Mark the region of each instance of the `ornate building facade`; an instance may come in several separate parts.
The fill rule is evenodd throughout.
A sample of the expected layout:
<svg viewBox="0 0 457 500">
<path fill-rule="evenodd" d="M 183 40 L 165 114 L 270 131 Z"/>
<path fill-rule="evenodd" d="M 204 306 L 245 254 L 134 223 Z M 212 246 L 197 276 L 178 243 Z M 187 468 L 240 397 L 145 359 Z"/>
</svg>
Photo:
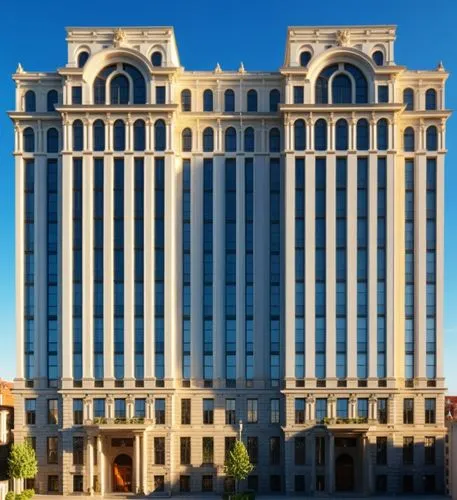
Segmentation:
<svg viewBox="0 0 457 500">
<path fill-rule="evenodd" d="M 17 377 L 15 381 L 15 439 L 32 441 L 40 461 L 35 487 L 39 492 L 220 492 L 234 484 L 224 473 L 224 457 L 240 432 L 255 466 L 246 486 L 262 492 L 439 492 L 444 490 L 443 267 L 443 217 L 446 108 L 444 86 L 448 75 L 441 64 L 433 71 L 415 71 L 394 63 L 395 26 L 291 27 L 288 32 L 284 63 L 278 72 L 224 71 L 218 64 L 214 71 L 186 71 L 181 64 L 172 27 L 67 28 L 68 62 L 51 73 L 16 71 L 16 110 L 9 113 L 15 128 L 17 324 Z"/>
</svg>

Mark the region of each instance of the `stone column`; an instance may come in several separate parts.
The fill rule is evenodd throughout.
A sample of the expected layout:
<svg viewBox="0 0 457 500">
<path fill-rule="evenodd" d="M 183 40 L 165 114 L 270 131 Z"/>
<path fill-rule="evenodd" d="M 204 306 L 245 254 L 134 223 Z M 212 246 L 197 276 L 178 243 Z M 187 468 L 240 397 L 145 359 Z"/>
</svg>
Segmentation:
<svg viewBox="0 0 457 500">
<path fill-rule="evenodd" d="M 377 163 L 375 154 L 370 154 L 368 161 L 368 319 L 368 379 L 375 379 L 377 376 L 377 211 L 377 188 L 378 184 L 377 179 Z"/>
<path fill-rule="evenodd" d="M 328 474 L 327 489 L 327 493 L 333 494 L 335 487 L 334 483 L 335 477 L 335 454 L 334 435 L 330 434 L 327 441 L 328 445 Z"/>
<path fill-rule="evenodd" d="M 325 372 L 327 379 L 336 379 L 336 292 L 335 288 L 336 272 L 335 266 L 336 258 L 336 222 L 335 218 L 336 214 L 336 156 L 331 154 L 327 155 L 326 176 L 326 372 Z M 335 129 L 335 128 L 332 121 L 330 128 L 332 137 Z M 311 244 L 308 240 L 307 244 Z M 334 145 L 332 142 L 332 149 Z"/>
<path fill-rule="evenodd" d="M 98 459 L 97 461 L 98 465 L 99 487 L 99 492 L 101 497 L 103 497 L 105 492 L 105 486 L 104 482 L 105 478 L 105 458 L 103 450 L 103 438 L 100 433 L 97 440 L 97 447 Z"/>
<path fill-rule="evenodd" d="M 93 487 L 94 465 L 94 456 L 93 439 L 92 435 L 87 438 L 87 469 L 88 473 L 87 482 L 89 494 L 92 496 L 93 494 Z"/>
<path fill-rule="evenodd" d="M 134 440 L 134 478 L 135 476 L 134 489 L 135 493 L 139 493 L 141 489 L 140 486 L 140 435 L 135 433 Z"/>
<path fill-rule="evenodd" d="M 147 434 L 148 433 L 144 432 L 142 438 L 142 461 L 141 459 L 142 467 L 142 486 L 143 494 L 146 495 L 149 493 L 148 487 L 147 476 L 147 466 L 148 462 L 147 451 L 147 445 L 148 443 L 147 438 Z"/>
</svg>

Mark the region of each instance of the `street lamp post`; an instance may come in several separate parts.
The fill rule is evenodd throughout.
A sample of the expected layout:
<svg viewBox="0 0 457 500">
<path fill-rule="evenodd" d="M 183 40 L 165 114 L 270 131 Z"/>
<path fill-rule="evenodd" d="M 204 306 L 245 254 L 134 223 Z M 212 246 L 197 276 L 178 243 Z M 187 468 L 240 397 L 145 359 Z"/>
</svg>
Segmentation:
<svg viewBox="0 0 457 500">
<path fill-rule="evenodd" d="M 240 418 L 239 423 L 239 440 L 241 443 L 242 439 L 243 423 L 243 422 Z"/>
</svg>

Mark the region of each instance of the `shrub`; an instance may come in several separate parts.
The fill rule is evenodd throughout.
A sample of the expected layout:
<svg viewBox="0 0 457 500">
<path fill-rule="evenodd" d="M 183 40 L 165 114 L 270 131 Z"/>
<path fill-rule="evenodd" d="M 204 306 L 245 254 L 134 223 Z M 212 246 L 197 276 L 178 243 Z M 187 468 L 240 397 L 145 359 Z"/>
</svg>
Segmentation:
<svg viewBox="0 0 457 500">
<path fill-rule="evenodd" d="M 34 489 L 27 489 L 23 490 L 22 494 L 25 498 L 25 500 L 28 500 L 32 498 L 35 494 L 35 493 Z"/>
<path fill-rule="evenodd" d="M 15 493 L 11 491 L 10 491 L 6 494 L 5 499 L 6 500 L 15 500 Z"/>
</svg>

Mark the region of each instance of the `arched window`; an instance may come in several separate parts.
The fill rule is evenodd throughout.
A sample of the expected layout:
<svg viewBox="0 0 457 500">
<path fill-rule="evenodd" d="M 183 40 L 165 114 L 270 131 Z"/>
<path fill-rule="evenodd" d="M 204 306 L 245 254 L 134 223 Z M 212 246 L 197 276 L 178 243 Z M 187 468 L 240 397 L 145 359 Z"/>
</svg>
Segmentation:
<svg viewBox="0 0 457 500">
<path fill-rule="evenodd" d="M 89 57 L 89 53 L 87 51 L 83 51 L 79 53 L 77 61 L 78 68 L 83 68 L 87 61 Z"/>
<path fill-rule="evenodd" d="M 125 151 L 125 123 L 121 120 L 115 120 L 113 127 L 113 145 L 114 151 Z"/>
<path fill-rule="evenodd" d="M 25 111 L 28 112 L 35 112 L 36 110 L 36 99 L 35 92 L 31 90 L 30 90 L 25 93 Z"/>
<path fill-rule="evenodd" d="M 352 103 L 352 86 L 350 78 L 345 74 L 339 74 L 334 77 L 332 84 L 332 100 L 333 104 L 343 104 Z"/>
<path fill-rule="evenodd" d="M 383 66 L 384 64 L 384 55 L 382 51 L 378 50 L 372 54 L 372 58 L 376 65 L 379 66 Z"/>
<path fill-rule="evenodd" d="M 331 76 L 338 70 L 338 66 L 336 63 L 325 68 L 320 74 L 316 81 L 315 96 L 315 102 L 318 104 L 328 104 L 328 81 Z"/>
<path fill-rule="evenodd" d="M 100 118 L 93 123 L 93 143 L 94 151 L 105 151 L 105 127 L 104 123 Z"/>
<path fill-rule="evenodd" d="M 258 107 L 257 100 L 257 91 L 253 89 L 252 89 L 248 91 L 247 96 L 247 111 L 250 112 L 256 112 Z"/>
<path fill-rule="evenodd" d="M 272 89 L 270 92 L 270 112 L 277 112 L 278 110 L 278 106 L 280 102 L 280 91 L 277 89 Z"/>
<path fill-rule="evenodd" d="M 214 149 L 214 133 L 212 127 L 208 127 L 204 129 L 203 134 L 203 151 L 206 152 L 212 152 Z"/>
<path fill-rule="evenodd" d="M 235 110 L 235 95 L 233 90 L 231 89 L 227 89 L 224 94 L 224 111 L 227 112 L 234 112 Z"/>
<path fill-rule="evenodd" d="M 208 112 L 212 112 L 213 110 L 213 94 L 212 90 L 208 89 L 206 89 L 203 94 L 203 111 Z"/>
<path fill-rule="evenodd" d="M 108 78 L 116 69 L 116 65 L 113 64 L 106 67 L 98 74 L 94 82 L 94 87 L 93 91 L 94 95 L 94 104 L 106 104 L 106 83 Z"/>
<path fill-rule="evenodd" d="M 166 128 L 164 120 L 160 119 L 155 122 L 154 127 L 155 149 L 155 151 L 165 151 L 166 147 Z"/>
<path fill-rule="evenodd" d="M 133 104 L 146 104 L 146 85 L 145 80 L 141 72 L 135 67 L 129 64 L 123 64 L 123 68 L 126 73 L 131 77 L 133 84 Z"/>
<path fill-rule="evenodd" d="M 82 151 L 84 146 L 83 128 L 83 124 L 81 120 L 75 120 L 73 123 L 73 150 L 76 151 Z"/>
<path fill-rule="evenodd" d="M 356 143 L 357 150 L 362 151 L 367 151 L 369 148 L 369 122 L 365 119 L 359 119 L 357 123 L 357 136 Z"/>
<path fill-rule="evenodd" d="M 305 67 L 307 66 L 311 58 L 311 53 L 308 51 L 302 51 L 300 55 L 300 66 Z"/>
<path fill-rule="evenodd" d="M 23 134 L 23 148 L 24 152 L 34 152 L 35 150 L 34 130 L 30 127 L 28 127 L 24 129 Z"/>
<path fill-rule="evenodd" d="M 437 151 L 438 147 L 438 141 L 437 130 L 436 126 L 432 126 L 427 127 L 426 134 L 426 147 L 427 151 Z"/>
<path fill-rule="evenodd" d="M 413 111 L 414 109 L 414 93 L 413 89 L 409 88 L 403 90 L 403 102 L 406 106 L 406 111 Z"/>
<path fill-rule="evenodd" d="M 191 110 L 191 91 L 188 89 L 184 89 L 181 93 L 181 108 L 183 112 L 190 112 Z"/>
<path fill-rule="evenodd" d="M 271 128 L 269 134 L 269 151 L 272 152 L 280 152 L 280 130 L 277 128 Z"/>
<path fill-rule="evenodd" d="M 157 67 L 161 67 L 162 65 L 162 53 L 158 51 L 154 51 L 151 56 L 151 60 L 152 66 Z"/>
<path fill-rule="evenodd" d="M 47 132 L 47 152 L 50 153 L 58 153 L 59 147 L 59 137 L 58 130 L 55 128 L 50 128 Z"/>
<path fill-rule="evenodd" d="M 314 136 L 315 142 L 314 146 L 316 151 L 323 151 L 327 149 L 327 123 L 324 119 L 320 119 L 315 122 Z"/>
<path fill-rule="evenodd" d="M 306 148 L 306 130 L 305 121 L 301 119 L 297 119 L 294 124 L 294 149 L 298 151 L 304 151 Z"/>
<path fill-rule="evenodd" d="M 56 90 L 50 90 L 47 94 L 47 112 L 51 112 L 55 111 L 55 106 L 58 102 L 58 94 Z"/>
<path fill-rule="evenodd" d="M 415 138 L 414 129 L 411 127 L 407 127 L 404 131 L 404 137 L 403 135 L 404 143 L 404 151 L 407 152 L 413 152 L 415 149 Z"/>
<path fill-rule="evenodd" d="M 146 148 L 146 135 L 145 122 L 141 119 L 139 119 L 134 122 L 134 151 L 144 151 Z"/>
<path fill-rule="evenodd" d="M 380 119 L 377 123 L 377 149 L 381 151 L 384 151 L 388 149 L 388 123 L 386 119 Z"/>
<path fill-rule="evenodd" d="M 344 119 L 339 119 L 336 123 L 335 133 L 336 137 L 336 141 L 335 148 L 336 150 L 343 151 L 348 149 L 348 122 Z"/>
<path fill-rule="evenodd" d="M 364 103 L 368 103 L 368 83 L 366 78 L 363 72 L 357 67 L 349 63 L 345 63 L 344 68 L 347 72 L 351 74 L 355 81 L 355 101 L 357 104 Z"/>
<path fill-rule="evenodd" d="M 236 150 L 236 130 L 232 127 L 230 127 L 226 129 L 225 134 L 225 151 L 228 152 L 235 152 Z"/>
<path fill-rule="evenodd" d="M 247 127 L 244 132 L 244 151 L 247 152 L 254 152 L 255 148 L 255 136 L 254 129 L 251 127 Z"/>
<path fill-rule="evenodd" d="M 185 128 L 182 132 L 182 151 L 187 152 L 191 152 L 192 150 L 192 132 L 190 128 Z"/>
<path fill-rule="evenodd" d="M 437 109 L 437 105 L 436 92 L 434 89 L 428 89 L 426 92 L 426 110 L 435 110 Z"/>
<path fill-rule="evenodd" d="M 129 104 L 129 82 L 127 77 L 123 74 L 119 74 L 114 77 L 111 81 L 110 86 L 110 100 L 111 104 Z"/>
</svg>

